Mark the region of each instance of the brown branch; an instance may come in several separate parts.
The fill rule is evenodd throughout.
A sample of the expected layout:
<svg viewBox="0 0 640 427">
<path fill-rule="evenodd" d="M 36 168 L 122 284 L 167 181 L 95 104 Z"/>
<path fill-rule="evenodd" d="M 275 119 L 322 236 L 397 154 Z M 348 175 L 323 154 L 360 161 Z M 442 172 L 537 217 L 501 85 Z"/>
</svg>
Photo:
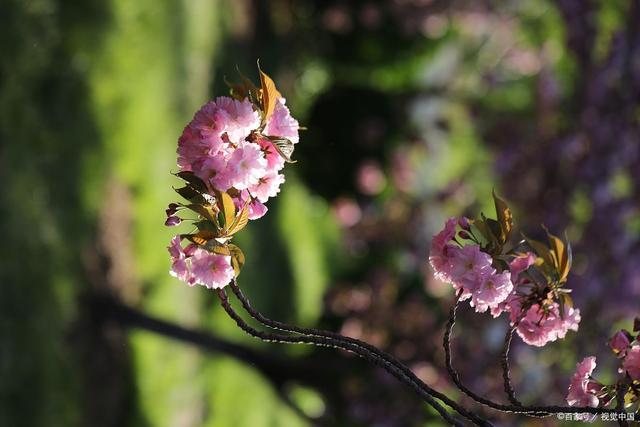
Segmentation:
<svg viewBox="0 0 640 427">
<path fill-rule="evenodd" d="M 451 341 L 451 336 L 456 320 L 456 314 L 459 303 L 460 292 L 458 293 L 450 310 L 449 318 L 443 340 L 443 346 L 445 353 L 446 365 L 448 373 L 457 387 L 468 396 L 477 402 L 496 410 L 507 413 L 522 414 L 527 416 L 540 417 L 546 417 L 554 414 L 567 413 L 611 414 L 616 413 L 616 409 L 597 408 L 589 407 L 543 406 L 529 406 L 509 405 L 498 403 L 480 396 L 472 391 L 463 384 L 458 373 L 455 369 L 452 362 Z"/>
<path fill-rule="evenodd" d="M 255 320 L 272 329 L 332 340 L 335 345 L 353 347 L 359 350 L 356 352 L 364 358 L 373 357 L 382 361 L 400 372 L 401 378 L 396 375 L 401 381 L 409 385 L 422 396 L 427 395 L 437 398 L 477 425 L 491 425 L 488 421 L 469 411 L 445 395 L 430 387 L 417 377 L 408 367 L 391 355 L 365 342 L 339 334 L 334 332 L 311 328 L 304 328 L 269 319 L 251 306 L 250 302 L 238 286 L 234 279 L 229 286 L 241 302 L 244 308 Z"/>
<path fill-rule="evenodd" d="M 404 382 L 402 372 L 382 359 L 362 351 L 357 346 L 338 343 L 331 339 L 319 336 L 290 336 L 259 331 L 247 324 L 235 311 L 230 304 L 226 292 L 222 289 L 218 289 L 218 295 L 222 306 L 230 317 L 234 320 L 239 327 L 248 334 L 267 342 L 273 342 L 293 344 L 309 344 L 336 348 L 348 351 L 354 353 L 370 362 L 382 367 L 397 378 Z M 462 423 L 454 418 L 430 395 L 424 392 L 419 388 L 413 387 L 429 405 L 433 407 L 444 420 L 454 426 L 463 427 Z"/>
</svg>

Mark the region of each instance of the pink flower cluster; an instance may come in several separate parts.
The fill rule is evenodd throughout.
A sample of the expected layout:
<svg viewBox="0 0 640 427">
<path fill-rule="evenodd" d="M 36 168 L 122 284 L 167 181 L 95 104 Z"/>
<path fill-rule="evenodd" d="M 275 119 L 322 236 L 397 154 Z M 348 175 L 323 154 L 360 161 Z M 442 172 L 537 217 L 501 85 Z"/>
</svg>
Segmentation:
<svg viewBox="0 0 640 427">
<path fill-rule="evenodd" d="M 633 380 L 640 381 L 640 343 L 637 337 L 635 339 L 627 330 L 621 330 L 614 335 L 609 342 L 610 349 L 622 360 L 620 372 L 626 374 Z"/>
<path fill-rule="evenodd" d="M 283 97 L 275 98 L 275 105 L 269 104 L 269 114 L 262 111 L 263 106 L 253 103 L 248 99 L 239 100 L 229 97 L 219 97 L 199 109 L 178 140 L 178 165 L 181 172 L 191 172 L 203 181 L 207 188 L 204 197 L 214 196 L 219 192 L 225 192 L 231 197 L 238 211 L 247 206 L 248 219 L 254 220 L 261 217 L 267 212 L 266 201 L 277 195 L 285 178 L 280 172 L 286 161 L 272 141 L 293 144 L 298 142 L 299 123 L 291 116 Z M 185 248 L 181 246 L 182 236 L 175 236 L 168 248 L 172 261 L 171 274 L 190 285 L 199 284 L 208 288 L 223 288 L 233 279 L 235 272 L 231 264 L 231 257 L 216 254 L 199 245 L 189 243 Z M 177 204 L 171 204 L 167 210 L 167 226 L 180 225 L 181 219 L 174 214 L 182 207 Z"/>
<path fill-rule="evenodd" d="M 609 387 L 610 393 L 603 393 L 606 389 L 602 384 L 592 379 L 591 375 L 596 365 L 596 357 L 590 356 L 577 365 L 576 371 L 573 376 L 571 381 L 566 399 L 570 406 L 588 406 L 592 407 L 605 406 L 612 400 L 614 396 L 611 392 L 617 392 L 615 387 Z M 621 330 L 612 337 L 609 342 L 609 347 L 617 356 L 621 360 L 619 372 L 631 379 L 633 381 L 640 381 L 640 342 L 635 338 L 626 330 Z"/>
<path fill-rule="evenodd" d="M 285 161 L 276 149 L 271 141 L 265 137 L 286 138 L 294 144 L 298 142 L 298 122 L 291 116 L 283 98 L 278 98 L 274 110 L 261 131 L 261 116 L 248 99 L 238 100 L 228 97 L 219 97 L 214 101 L 208 102 L 197 112 L 192 120 L 185 128 L 178 142 L 178 165 L 181 171 L 192 171 L 214 190 L 230 192 L 237 206 L 241 207 L 249 202 L 249 219 L 258 219 L 268 211 L 265 205 L 268 199 L 277 195 L 285 177 L 278 172 L 284 167 Z"/>
<path fill-rule="evenodd" d="M 489 309 L 494 318 L 505 312 L 509 312 L 512 324 L 518 323 L 517 332 L 526 344 L 537 346 L 543 346 L 547 343 L 564 337 L 569 330 L 577 331 L 580 320 L 579 310 L 564 306 L 564 313 L 560 313 L 560 305 L 555 302 L 551 303 L 540 301 L 535 304 L 524 305 L 526 296 L 518 291 L 529 280 L 522 273 L 535 263 L 535 254 L 529 253 L 518 255 L 510 262 L 509 269 L 499 272 L 493 267 L 494 261 L 490 255 L 482 251 L 477 244 L 461 245 L 456 238 L 456 234 L 464 238 L 468 235 L 469 225 L 466 219 L 451 218 L 446 221 L 444 229 L 433 237 L 429 260 L 437 278 L 453 285 L 454 289 L 460 293 L 460 300 L 471 299 L 470 304 L 478 312 L 484 312 Z M 458 226 L 463 229 L 457 233 Z"/>
<path fill-rule="evenodd" d="M 602 389 L 601 385 L 593 380 L 591 376 L 596 366 L 596 358 L 592 356 L 586 358 L 576 366 L 576 371 L 573 376 L 569 387 L 568 394 L 566 398 L 567 402 L 570 406 L 595 407 L 599 405 L 600 401 L 596 394 Z"/>
<path fill-rule="evenodd" d="M 511 301 L 506 310 L 510 312 L 510 316 L 512 323 L 516 323 L 519 317 L 522 317 L 517 328 L 517 332 L 524 342 L 530 345 L 540 347 L 545 345 L 558 339 L 563 339 L 569 330 L 577 331 L 581 318 L 579 310 L 564 305 L 564 313 L 560 314 L 560 305 L 556 302 L 549 304 L 532 304 L 523 315 L 516 298 Z"/>
<path fill-rule="evenodd" d="M 218 255 L 201 248 L 194 244 L 190 244 L 184 248 L 181 245 L 181 240 L 180 236 L 175 236 L 172 240 L 168 250 L 171 256 L 172 264 L 170 271 L 171 275 L 187 283 L 191 286 L 198 284 L 211 289 L 217 289 L 225 286 L 234 278 L 234 271 L 231 265 L 229 256 Z"/>
<path fill-rule="evenodd" d="M 478 312 L 484 312 L 490 309 L 495 318 L 498 314 L 499 307 L 513 291 L 513 285 L 510 271 L 497 272 L 492 266 L 493 260 L 489 255 L 481 251 L 478 245 L 457 246 L 451 243 L 456 234 L 456 226 L 458 222 L 455 218 L 450 218 L 446 223 L 444 229 L 433 238 L 431 252 L 429 259 L 437 278 L 446 282 L 451 283 L 460 294 L 460 300 L 472 299 L 470 303 Z"/>
</svg>

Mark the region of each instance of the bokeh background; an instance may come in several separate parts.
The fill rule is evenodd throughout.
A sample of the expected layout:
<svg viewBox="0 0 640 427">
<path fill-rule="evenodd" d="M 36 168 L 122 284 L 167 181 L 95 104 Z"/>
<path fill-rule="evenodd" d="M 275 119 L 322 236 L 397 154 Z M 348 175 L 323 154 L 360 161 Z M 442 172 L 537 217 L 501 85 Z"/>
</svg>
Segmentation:
<svg viewBox="0 0 640 427">
<path fill-rule="evenodd" d="M 389 0 L 385 1 L 239 0 L 3 0 L 0 4 L 0 214 L 3 241 L 0 247 L 0 426 L 253 426 L 440 426 L 426 405 L 386 374 L 349 355 L 321 349 L 267 345 L 245 337 L 220 310 L 213 292 L 188 287 L 169 276 L 166 245 L 175 229 L 163 228 L 165 206 L 177 197 L 172 191 L 177 137 L 196 109 L 206 100 L 226 92 L 223 79 L 237 77 L 237 69 L 256 79 L 256 59 L 278 84 L 294 114 L 308 130 L 303 132 L 280 196 L 270 202 L 268 216 L 251 223 L 238 239 L 248 258 L 240 283 L 258 307 L 273 318 L 336 330 L 378 345 L 407 363 L 424 381 L 460 398 L 445 374 L 440 341 L 452 290 L 434 280 L 426 262 L 431 237 L 450 215 L 492 213 L 492 188 L 510 202 L 520 230 L 539 237 L 542 223 L 558 234 L 566 232 L 574 247 L 574 270 L 569 280 L 584 318 L 579 333 L 539 350 L 516 343 L 513 353 L 515 386 L 525 402 L 561 403 L 576 359 L 597 353 L 603 381 L 614 375 L 614 359 L 605 349 L 606 338 L 618 327 L 628 327 L 640 307 L 640 2 L 636 0 Z M 498 356 L 506 323 L 464 310 L 455 337 L 456 361 L 466 381 L 477 391 L 501 398 Z M 556 425 L 556 421 L 493 416 L 499 425 Z"/>
</svg>

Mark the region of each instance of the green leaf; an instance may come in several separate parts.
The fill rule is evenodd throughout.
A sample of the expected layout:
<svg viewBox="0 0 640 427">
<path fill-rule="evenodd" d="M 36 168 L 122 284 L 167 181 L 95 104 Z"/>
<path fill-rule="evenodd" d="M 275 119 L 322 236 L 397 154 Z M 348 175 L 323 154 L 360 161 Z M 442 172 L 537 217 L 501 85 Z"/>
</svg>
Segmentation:
<svg viewBox="0 0 640 427">
<path fill-rule="evenodd" d="M 502 238 L 502 230 L 500 225 L 498 221 L 495 220 L 490 218 L 486 218 L 485 221 L 486 224 L 489 228 L 495 241 L 501 245 L 505 242 Z"/>
<path fill-rule="evenodd" d="M 497 240 L 491 229 L 487 223 L 486 218 L 481 213 L 482 219 L 473 221 L 473 226 L 478 230 L 480 234 L 487 243 L 483 245 L 483 249 L 489 250 L 491 253 L 498 245 Z"/>
<path fill-rule="evenodd" d="M 174 175 L 182 179 L 188 183 L 197 191 L 201 193 L 207 193 L 207 187 L 205 183 L 191 171 L 181 171 Z"/>
<path fill-rule="evenodd" d="M 177 188 L 173 188 L 177 193 L 185 199 L 195 204 L 205 204 L 206 202 L 205 198 L 195 189 L 190 185 L 186 185 L 188 186 Z"/>
</svg>

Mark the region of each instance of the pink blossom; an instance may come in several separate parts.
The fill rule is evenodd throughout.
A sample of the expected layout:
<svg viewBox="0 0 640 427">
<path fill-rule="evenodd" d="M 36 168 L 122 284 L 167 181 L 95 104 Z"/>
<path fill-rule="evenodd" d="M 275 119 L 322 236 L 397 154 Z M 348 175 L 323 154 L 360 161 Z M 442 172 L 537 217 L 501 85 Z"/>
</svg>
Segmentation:
<svg viewBox="0 0 640 427">
<path fill-rule="evenodd" d="M 534 304 L 527 310 L 526 314 L 519 324 L 517 329 L 517 333 L 523 340 L 527 344 L 540 347 L 545 345 L 549 342 L 564 338 L 569 330 L 577 331 L 581 319 L 579 310 L 565 306 L 563 316 L 560 315 L 559 304 L 554 302 L 553 305 L 542 307 L 538 304 Z M 519 313 L 512 311 L 511 316 L 513 322 L 519 317 Z"/>
<path fill-rule="evenodd" d="M 275 108 L 273 113 L 267 122 L 264 132 L 265 135 L 271 136 L 275 136 L 288 139 L 295 144 L 299 142 L 299 134 L 298 136 L 299 124 L 291 115 L 289 109 L 285 106 L 286 100 L 281 97 L 276 103 Z"/>
<path fill-rule="evenodd" d="M 265 205 L 258 200 L 254 199 L 248 204 L 248 214 L 249 212 L 248 219 L 252 220 L 260 218 L 265 215 L 268 209 Z"/>
<path fill-rule="evenodd" d="M 170 274 L 180 280 L 185 282 L 191 286 L 198 284 L 211 288 L 221 288 L 227 285 L 235 275 L 234 271 L 230 263 L 230 257 L 212 253 L 193 244 L 189 244 L 186 248 L 182 248 L 180 235 L 173 237 L 168 250 L 172 259 L 172 263 Z"/>
<path fill-rule="evenodd" d="M 180 280 L 187 282 L 190 276 L 189 268 L 187 264 L 186 255 L 181 245 L 181 239 L 179 235 L 173 238 L 169 247 L 168 246 L 168 250 L 172 259 L 172 264 L 170 274 Z"/>
<path fill-rule="evenodd" d="M 266 173 L 267 162 L 263 154 L 258 145 L 251 143 L 246 143 L 241 147 L 236 149 L 228 160 L 226 172 L 229 180 L 235 189 L 242 190 L 258 183 L 260 178 Z"/>
<path fill-rule="evenodd" d="M 623 362 L 622 367 L 625 372 L 634 380 L 640 380 L 640 346 L 634 346 L 628 350 Z"/>
<path fill-rule="evenodd" d="M 194 173 L 199 177 L 210 184 L 212 188 L 221 191 L 225 191 L 231 188 L 232 184 L 229 170 L 227 166 L 227 160 L 222 152 L 215 155 L 208 157 L 201 162 L 194 164 Z"/>
<path fill-rule="evenodd" d="M 461 299 L 466 299 L 485 279 L 496 272 L 492 267 L 492 261 L 491 256 L 481 251 L 478 245 L 467 245 L 461 248 L 452 247 L 447 250 L 449 257 L 450 267 L 448 271 L 450 279 L 453 284 L 455 289 L 464 289 Z"/>
<path fill-rule="evenodd" d="M 264 203 L 271 197 L 275 197 L 279 193 L 281 184 L 284 183 L 285 179 L 284 175 L 273 172 L 270 172 L 259 179 L 258 183 L 250 187 L 249 188 L 250 193 L 261 202 Z"/>
<path fill-rule="evenodd" d="M 219 289 L 229 284 L 234 275 L 234 271 L 231 265 L 229 256 L 225 256 L 212 253 L 203 249 L 198 248 L 191 259 L 191 270 L 195 283 L 202 285 L 208 288 Z"/>
<path fill-rule="evenodd" d="M 457 221 L 455 217 L 451 217 L 446 221 L 444 229 L 434 236 L 432 240 L 431 249 L 429 259 L 431 265 L 434 270 L 436 278 L 445 282 L 450 283 L 450 260 L 446 249 L 454 247 L 448 244 L 454 238 L 456 231 L 456 225 Z"/>
<path fill-rule="evenodd" d="M 214 102 L 208 102 L 197 111 L 189 125 L 197 134 L 202 143 L 207 146 L 213 151 L 216 151 L 217 149 L 222 143 L 221 135 L 226 125 L 227 117 Z"/>
<path fill-rule="evenodd" d="M 227 135 L 230 141 L 237 144 L 243 141 L 248 137 L 250 133 L 258 128 L 260 124 L 260 117 L 257 111 L 254 110 L 251 102 L 247 98 L 241 101 L 228 97 L 217 97 L 215 103 L 216 105 L 225 116 L 224 131 Z"/>
<path fill-rule="evenodd" d="M 630 344 L 630 340 L 627 331 L 621 330 L 614 335 L 609 342 L 609 346 L 616 354 L 620 354 L 620 356 L 625 356 L 626 351 Z"/>
<path fill-rule="evenodd" d="M 576 371 L 573 376 L 569 387 L 568 394 L 566 398 L 567 402 L 570 406 L 574 406 L 597 407 L 599 404 L 599 400 L 592 392 L 598 389 L 591 386 L 593 382 L 590 378 L 592 373 L 596 366 L 596 358 L 592 356 L 586 358 L 576 366 Z"/>
<path fill-rule="evenodd" d="M 447 244 L 453 239 L 456 233 L 456 225 L 457 221 L 455 217 L 450 217 L 445 223 L 444 229 L 434 236 L 432 242 L 432 250 L 434 249 L 439 252 L 442 252 Z"/>
<path fill-rule="evenodd" d="M 284 158 L 280 155 L 274 146 L 272 142 L 266 139 L 259 139 L 258 142 L 264 153 L 267 160 L 267 169 L 271 171 L 277 171 L 281 170 L 285 166 L 285 162 Z"/>
<path fill-rule="evenodd" d="M 533 253 L 529 252 L 521 254 L 515 258 L 509 263 L 509 267 L 513 280 L 516 281 L 518 277 L 522 272 L 526 271 L 529 267 L 535 263 L 536 257 Z"/>
<path fill-rule="evenodd" d="M 477 312 L 484 312 L 488 309 L 492 309 L 492 314 L 495 318 L 501 313 L 495 309 L 504 302 L 511 293 L 513 289 L 513 284 L 511 280 L 511 273 L 506 270 L 501 273 L 493 274 L 480 274 L 481 280 L 473 292 L 472 297 L 471 305 L 474 306 Z"/>
<path fill-rule="evenodd" d="M 205 158 L 210 151 L 210 146 L 200 139 L 198 131 L 192 126 L 188 125 L 184 130 L 178 141 L 178 146 L 177 150 L 178 158 L 177 162 L 180 170 L 187 171 L 193 170 L 193 164 Z"/>
</svg>

